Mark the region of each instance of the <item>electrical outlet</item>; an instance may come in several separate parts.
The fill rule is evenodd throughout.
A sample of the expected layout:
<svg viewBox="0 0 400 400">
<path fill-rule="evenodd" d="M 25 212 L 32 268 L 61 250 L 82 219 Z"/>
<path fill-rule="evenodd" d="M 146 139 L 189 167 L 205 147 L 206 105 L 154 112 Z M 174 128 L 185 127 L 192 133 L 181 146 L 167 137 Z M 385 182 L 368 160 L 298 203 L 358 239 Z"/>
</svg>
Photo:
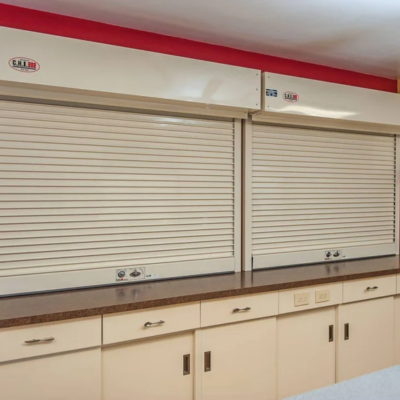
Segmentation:
<svg viewBox="0 0 400 400">
<path fill-rule="evenodd" d="M 310 302 L 310 293 L 308 292 L 305 292 L 301 293 L 296 293 L 294 296 L 294 306 L 308 305 Z"/>
<path fill-rule="evenodd" d="M 317 303 L 326 302 L 330 300 L 330 290 L 328 289 L 324 289 L 326 290 L 319 290 L 315 292 L 315 302 Z"/>
</svg>

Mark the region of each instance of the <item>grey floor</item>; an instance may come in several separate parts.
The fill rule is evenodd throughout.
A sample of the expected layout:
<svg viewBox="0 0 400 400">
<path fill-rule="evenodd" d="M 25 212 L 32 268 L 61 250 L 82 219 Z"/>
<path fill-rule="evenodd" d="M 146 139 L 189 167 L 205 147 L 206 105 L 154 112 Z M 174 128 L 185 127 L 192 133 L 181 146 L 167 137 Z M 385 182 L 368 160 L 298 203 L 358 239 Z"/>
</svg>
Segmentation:
<svg viewBox="0 0 400 400">
<path fill-rule="evenodd" d="M 346 381 L 337 384 L 300 395 L 294 396 L 287 399 L 294 400 L 400 400 L 400 365 Z"/>
</svg>

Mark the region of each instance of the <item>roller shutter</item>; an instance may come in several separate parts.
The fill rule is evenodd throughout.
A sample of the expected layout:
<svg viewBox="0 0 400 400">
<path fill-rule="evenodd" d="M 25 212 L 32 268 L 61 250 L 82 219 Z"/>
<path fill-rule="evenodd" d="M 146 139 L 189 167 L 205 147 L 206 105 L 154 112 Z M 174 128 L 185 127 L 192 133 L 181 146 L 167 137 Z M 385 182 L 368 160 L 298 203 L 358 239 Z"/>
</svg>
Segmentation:
<svg viewBox="0 0 400 400">
<path fill-rule="evenodd" d="M 367 257 L 395 253 L 396 209 L 396 138 L 392 136 L 347 133 L 283 127 L 255 123 L 252 128 L 252 195 L 251 248 L 254 268 L 261 268 L 347 258 Z"/>
<path fill-rule="evenodd" d="M 203 270 L 209 272 L 234 271 L 234 144 L 234 121 L 132 113 L 2 101 L 0 105 L 0 277 L 96 269 L 162 265 L 164 269 L 156 275 L 160 277 L 177 276 L 173 269 L 182 265 L 189 270 L 188 274 L 202 274 Z"/>
</svg>

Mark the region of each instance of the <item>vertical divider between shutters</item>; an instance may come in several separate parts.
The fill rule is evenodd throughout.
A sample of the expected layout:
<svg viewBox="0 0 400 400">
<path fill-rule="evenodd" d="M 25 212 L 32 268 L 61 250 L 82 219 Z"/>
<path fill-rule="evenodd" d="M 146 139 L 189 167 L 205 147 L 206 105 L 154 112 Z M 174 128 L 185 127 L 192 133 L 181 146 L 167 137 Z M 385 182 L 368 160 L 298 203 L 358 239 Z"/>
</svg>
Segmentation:
<svg viewBox="0 0 400 400">
<path fill-rule="evenodd" d="M 243 262 L 242 269 L 245 271 L 251 271 L 252 267 L 252 121 L 250 118 L 244 121 L 243 138 L 243 167 L 244 171 L 243 176 L 243 189 L 244 193 L 243 200 Z"/>
<path fill-rule="evenodd" d="M 396 191 L 395 194 L 395 232 L 396 250 L 396 254 L 399 255 L 399 240 L 400 242 L 399 227 L 400 222 L 399 220 L 400 216 L 399 209 L 399 191 L 400 187 L 399 183 L 400 175 L 399 171 L 400 169 L 400 141 L 398 136 L 395 136 L 394 140 L 395 140 L 396 157 L 395 162 L 395 168 L 396 166 L 395 175 L 395 182 L 394 186 Z"/>
<path fill-rule="evenodd" d="M 242 255 L 241 242 L 242 220 L 241 216 L 242 192 L 241 182 L 242 170 L 242 128 L 240 119 L 235 119 L 234 122 L 234 246 L 235 268 L 235 272 L 240 272 L 242 265 Z"/>
</svg>

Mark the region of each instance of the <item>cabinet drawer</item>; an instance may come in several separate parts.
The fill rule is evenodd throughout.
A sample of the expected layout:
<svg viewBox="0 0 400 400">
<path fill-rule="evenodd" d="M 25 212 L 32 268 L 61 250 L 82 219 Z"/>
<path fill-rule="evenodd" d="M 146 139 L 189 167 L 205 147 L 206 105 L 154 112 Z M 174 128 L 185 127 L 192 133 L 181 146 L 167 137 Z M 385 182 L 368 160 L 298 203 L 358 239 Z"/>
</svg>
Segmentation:
<svg viewBox="0 0 400 400">
<path fill-rule="evenodd" d="M 342 283 L 335 283 L 337 284 L 332 284 L 300 288 L 292 290 L 279 291 L 279 314 L 281 314 L 307 310 L 330 306 L 342 303 Z"/>
<path fill-rule="evenodd" d="M 400 274 L 398 275 L 397 276 L 397 292 L 395 293 L 400 294 Z"/>
<path fill-rule="evenodd" d="M 353 281 L 345 282 L 343 284 L 343 301 L 344 303 L 370 299 L 382 297 L 389 296 L 396 294 L 396 276 L 392 275 L 394 276 L 378 277 L 365 279 Z"/>
<path fill-rule="evenodd" d="M 103 315 L 103 344 L 109 344 L 128 341 L 143 338 L 183 331 L 195 329 L 200 327 L 200 302 L 181 305 L 164 307 L 107 315 Z"/>
<path fill-rule="evenodd" d="M 99 346 L 101 345 L 101 316 L 60 322 L 38 324 L 20 327 L 0 329 L 0 362 L 22 359 L 75 350 Z"/>
<path fill-rule="evenodd" d="M 202 301 L 201 304 L 201 326 L 204 327 L 230 323 L 254 319 L 277 315 L 278 309 L 278 292 L 270 293 L 240 296 L 230 298 Z"/>
</svg>

